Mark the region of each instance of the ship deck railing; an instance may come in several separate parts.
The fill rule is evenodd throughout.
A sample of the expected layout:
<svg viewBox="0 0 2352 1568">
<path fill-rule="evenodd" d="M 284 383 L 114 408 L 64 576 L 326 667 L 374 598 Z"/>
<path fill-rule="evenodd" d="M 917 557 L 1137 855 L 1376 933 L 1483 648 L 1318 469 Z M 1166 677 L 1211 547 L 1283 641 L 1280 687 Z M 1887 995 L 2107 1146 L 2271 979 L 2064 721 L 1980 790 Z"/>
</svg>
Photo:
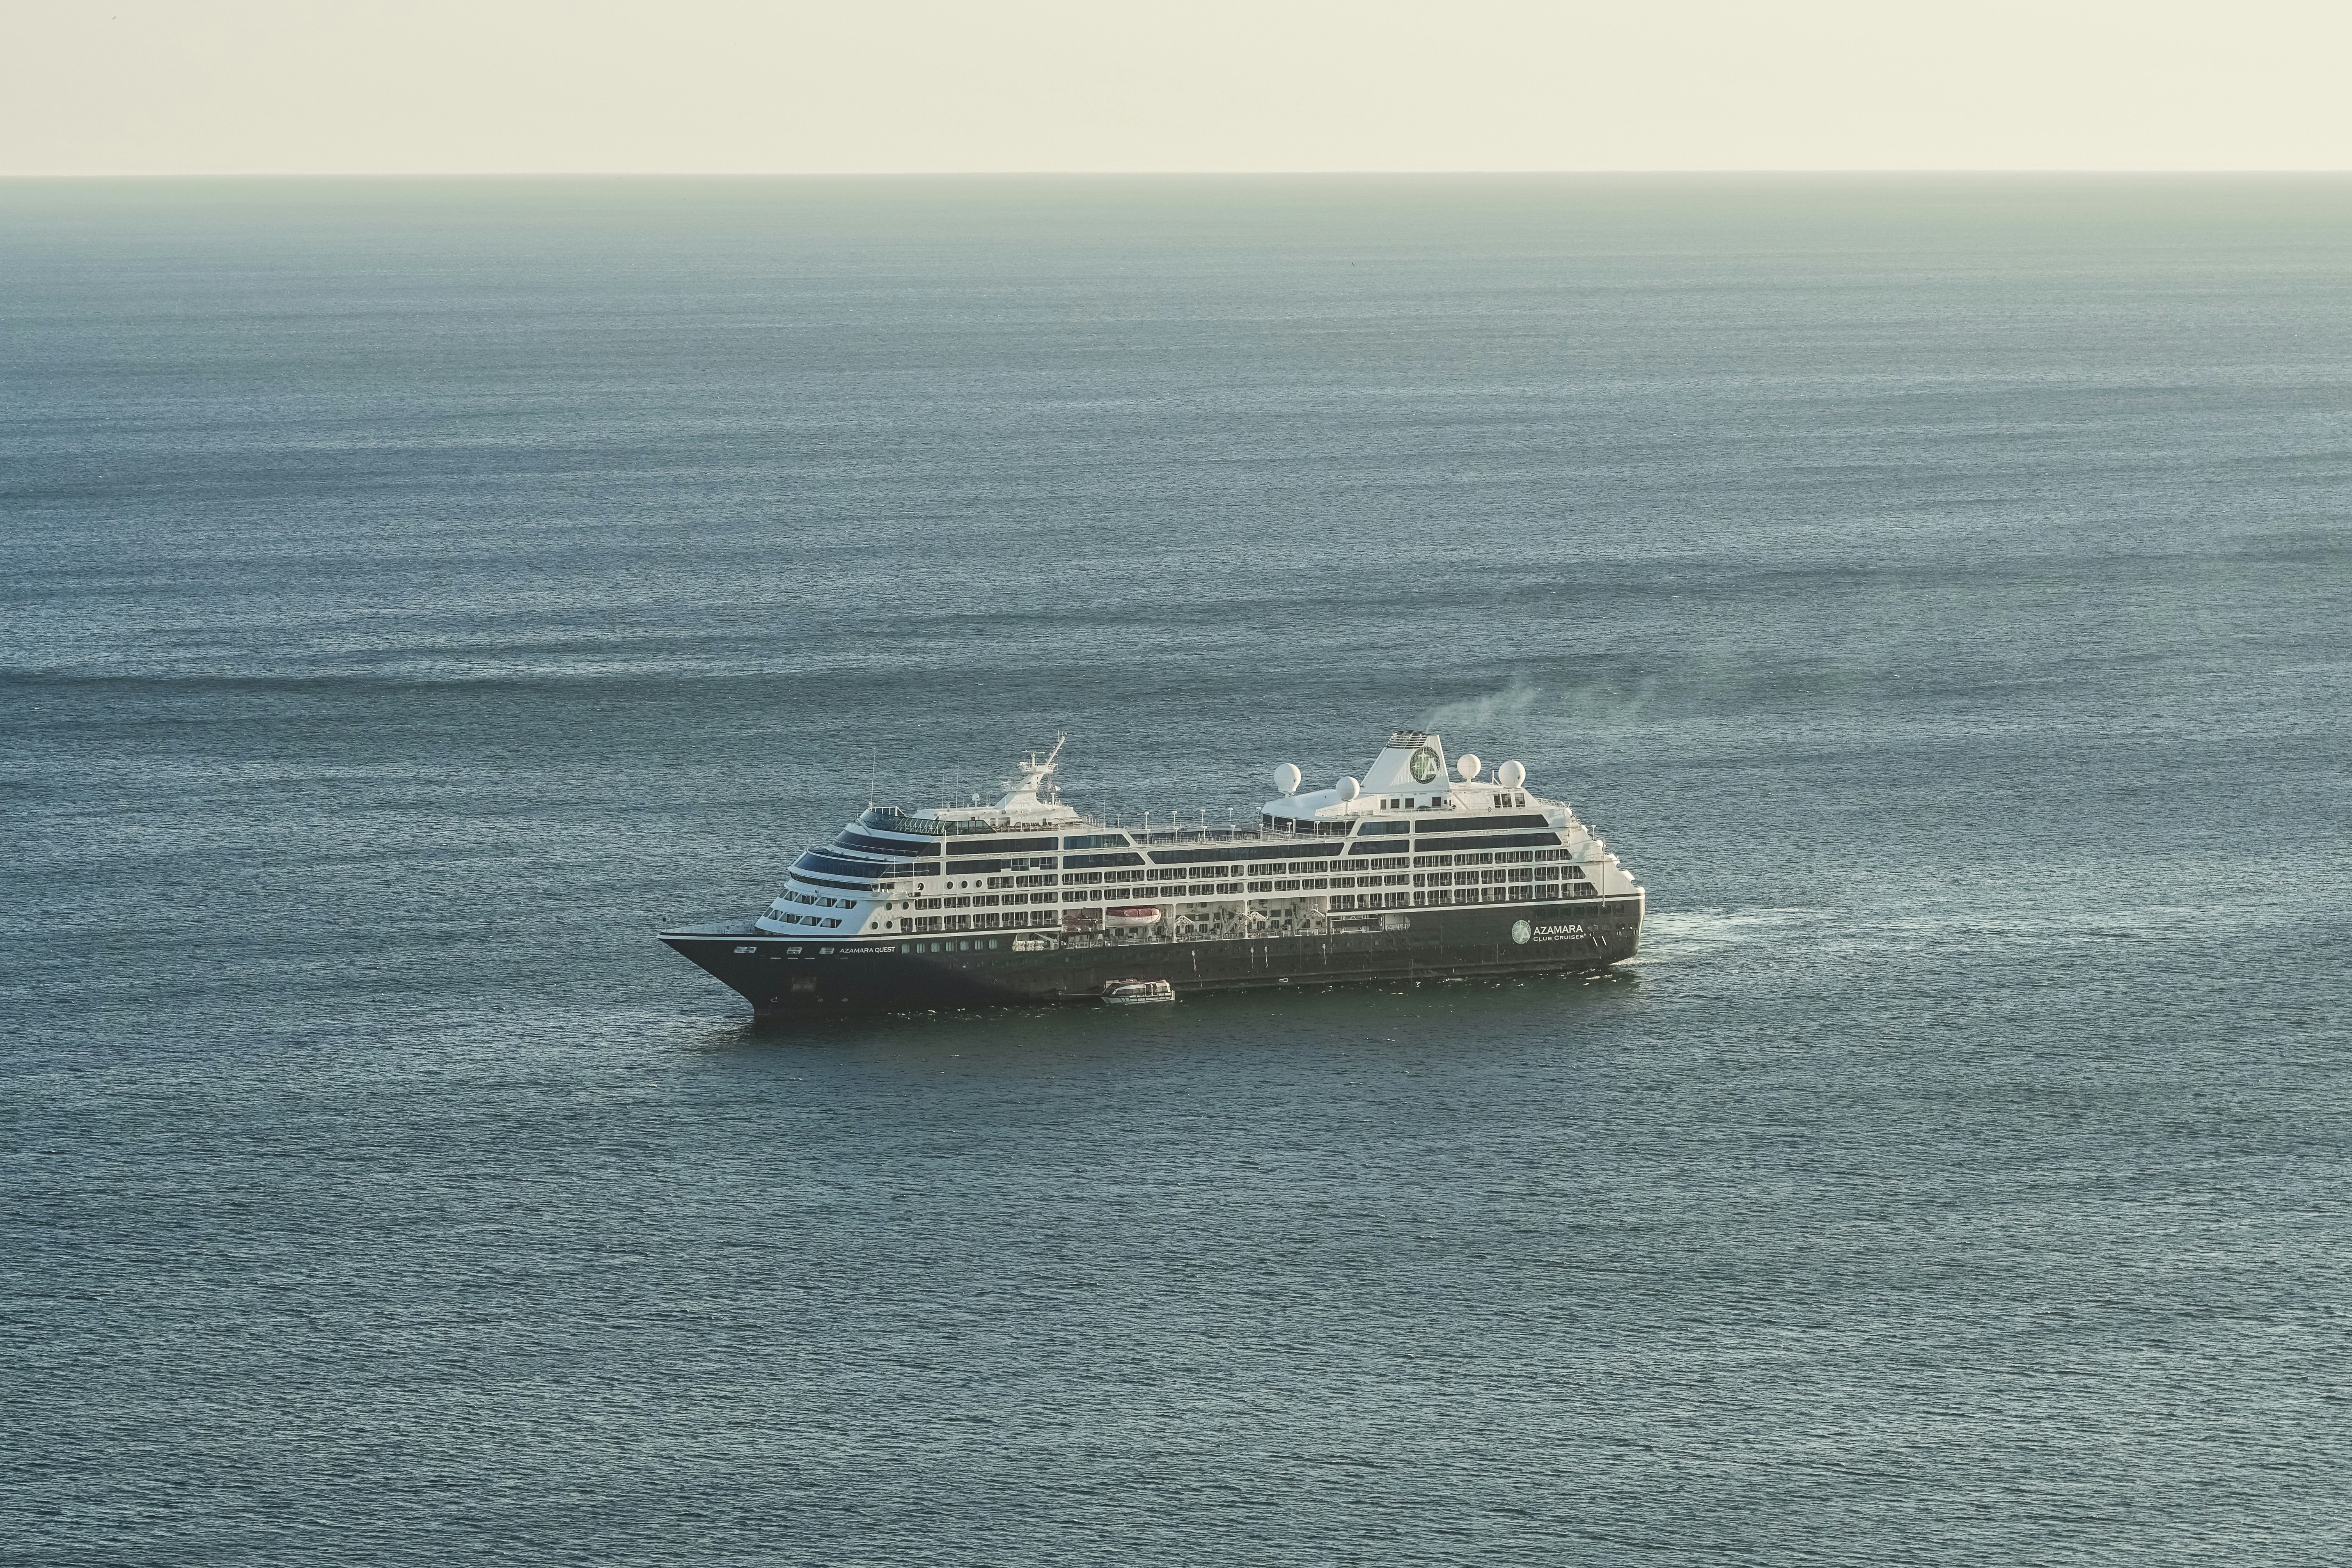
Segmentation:
<svg viewBox="0 0 2352 1568">
<path fill-rule="evenodd" d="M 873 807 L 860 816 L 860 825 L 923 837 L 946 837 L 968 834 L 1076 833 L 1112 831 L 1126 833 L 1138 847 L 1161 848 L 1192 845 L 1234 844 L 1263 840 L 1275 844 L 1346 837 L 1349 821 L 1318 823 L 1301 818 L 1298 827 L 1269 826 L 1263 824 L 1150 824 L 1123 813 L 1044 824 L 997 823 L 920 818 L 891 808 Z"/>
</svg>

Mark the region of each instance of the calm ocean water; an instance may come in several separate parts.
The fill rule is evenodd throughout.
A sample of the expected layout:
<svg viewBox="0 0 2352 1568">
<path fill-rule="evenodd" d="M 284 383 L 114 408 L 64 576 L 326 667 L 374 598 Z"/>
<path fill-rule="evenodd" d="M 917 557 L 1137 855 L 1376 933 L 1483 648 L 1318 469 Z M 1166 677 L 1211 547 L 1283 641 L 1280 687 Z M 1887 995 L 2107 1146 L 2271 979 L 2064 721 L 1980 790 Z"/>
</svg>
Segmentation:
<svg viewBox="0 0 2352 1568">
<path fill-rule="evenodd" d="M 2323 1563 L 2352 1553 L 2352 1074 L 2346 1022 L 2352 742 L 2352 181 L 1445 181 L 0 184 L 0 672 L 8 851 L 0 910 L 0 1561 L 85 1563 Z M 649 931 L 765 901 L 794 852 L 868 803 L 960 800 L 1065 730 L 1068 793 L 1104 810 L 1253 809 L 1278 762 L 1332 778 L 1420 723 L 1575 802 L 1651 889 L 1644 956 L 1612 979 L 898 1018 L 770 1033 Z"/>
</svg>

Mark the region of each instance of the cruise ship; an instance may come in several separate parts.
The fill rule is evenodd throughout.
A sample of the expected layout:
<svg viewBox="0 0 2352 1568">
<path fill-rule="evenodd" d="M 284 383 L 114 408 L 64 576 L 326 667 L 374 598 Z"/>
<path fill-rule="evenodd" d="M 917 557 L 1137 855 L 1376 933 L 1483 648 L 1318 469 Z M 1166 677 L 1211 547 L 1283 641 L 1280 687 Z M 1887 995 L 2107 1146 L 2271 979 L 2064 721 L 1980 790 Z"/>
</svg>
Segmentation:
<svg viewBox="0 0 2352 1568">
<path fill-rule="evenodd" d="M 1568 805 L 1533 793 L 1521 763 L 1504 762 L 1487 781 L 1475 754 L 1450 761 L 1438 733 L 1399 730 L 1362 776 L 1302 794 L 1300 770 L 1284 763 L 1254 822 L 1104 822 L 1063 804 L 1054 780 L 1062 745 L 1026 756 L 995 804 L 907 811 L 876 806 L 793 863 L 783 892 L 756 917 L 736 924 L 660 931 L 659 939 L 748 999 L 760 1018 L 1102 999 L 1139 984 L 1177 994 L 1604 969 L 1635 953 L 1645 892 Z"/>
</svg>

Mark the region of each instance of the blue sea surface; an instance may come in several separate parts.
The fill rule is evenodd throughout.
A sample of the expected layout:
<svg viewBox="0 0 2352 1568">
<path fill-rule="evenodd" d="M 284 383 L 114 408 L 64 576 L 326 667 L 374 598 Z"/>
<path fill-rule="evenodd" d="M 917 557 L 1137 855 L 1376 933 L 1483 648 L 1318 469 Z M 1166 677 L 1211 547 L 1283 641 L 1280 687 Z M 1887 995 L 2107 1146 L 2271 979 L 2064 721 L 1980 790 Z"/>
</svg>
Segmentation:
<svg viewBox="0 0 2352 1568">
<path fill-rule="evenodd" d="M 2352 1553 L 2352 179 L 1851 179 L 0 182 L 0 1563 L 33 1565 L 539 1563 L 2326 1563 Z M 1106 813 L 1252 813 L 1285 761 L 1328 782 L 1404 724 L 1434 728 L 1591 820 L 1650 890 L 1642 957 L 1608 976 L 838 1021 L 776 1029 L 651 938 L 659 922 L 748 914 L 801 847 L 867 805 L 966 800 L 1064 731 L 1066 794 Z"/>
</svg>

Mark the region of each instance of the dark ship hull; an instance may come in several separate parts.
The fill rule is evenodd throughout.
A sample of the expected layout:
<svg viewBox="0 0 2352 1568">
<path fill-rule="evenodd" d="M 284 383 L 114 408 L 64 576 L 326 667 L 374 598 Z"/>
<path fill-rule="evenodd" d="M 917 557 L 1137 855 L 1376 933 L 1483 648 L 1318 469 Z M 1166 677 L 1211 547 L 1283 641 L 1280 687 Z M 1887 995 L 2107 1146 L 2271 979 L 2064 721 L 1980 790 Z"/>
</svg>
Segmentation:
<svg viewBox="0 0 2352 1568">
<path fill-rule="evenodd" d="M 770 934 L 750 928 L 664 931 L 660 939 L 749 1000 L 762 1019 L 1097 1000 L 1115 980 L 1167 980 L 1180 996 L 1210 992 L 1598 970 L 1632 957 L 1637 947 L 1644 899 L 1639 894 L 1550 902 L 1427 908 L 1349 917 L 1337 914 L 1313 930 L 1215 940 L 1171 939 L 1156 931 L 997 931 L 893 940 L 815 941 Z"/>
</svg>

